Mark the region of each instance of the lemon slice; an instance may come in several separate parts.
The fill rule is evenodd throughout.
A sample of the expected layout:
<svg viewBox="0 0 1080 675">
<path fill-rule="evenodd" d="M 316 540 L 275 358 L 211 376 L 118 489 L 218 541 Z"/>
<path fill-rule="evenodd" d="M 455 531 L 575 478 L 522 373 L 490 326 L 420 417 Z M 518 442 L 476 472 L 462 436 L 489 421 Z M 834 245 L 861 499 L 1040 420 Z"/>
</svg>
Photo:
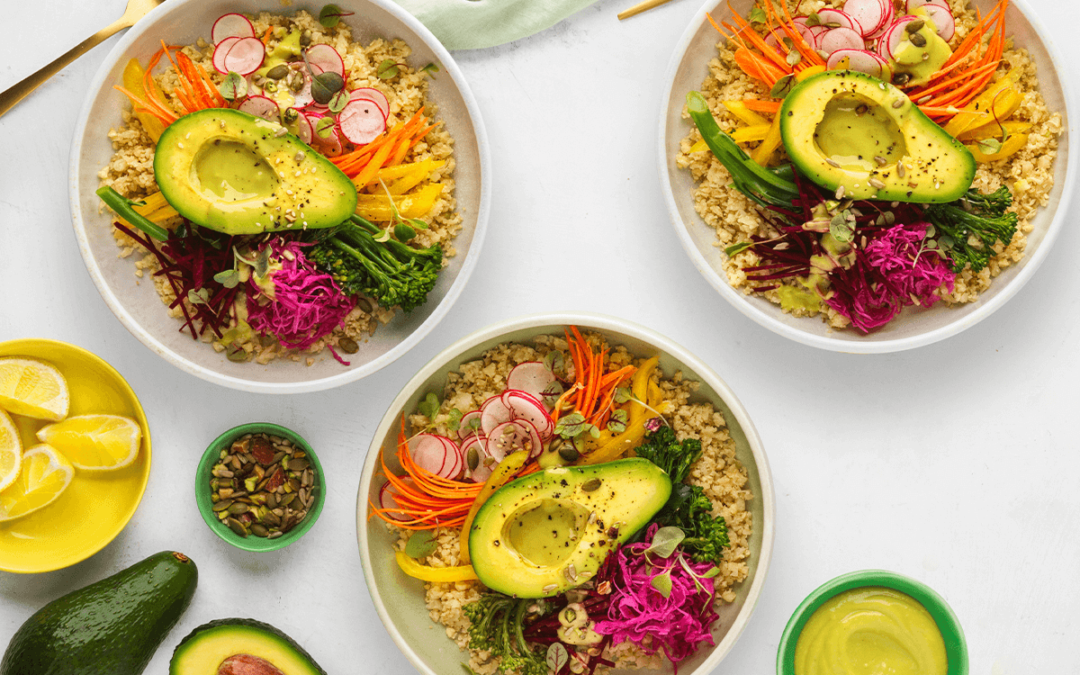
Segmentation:
<svg viewBox="0 0 1080 675">
<path fill-rule="evenodd" d="M 141 442 L 141 428 L 135 420 L 124 416 L 101 414 L 89 414 L 69 418 L 61 422 L 43 427 L 36 433 L 39 440 L 52 446 L 64 455 L 75 467 L 85 470 L 109 470 L 123 468 L 133 463 L 138 455 Z"/>
<path fill-rule="evenodd" d="M 66 380 L 56 368 L 44 362 L 29 359 L 15 358 L 0 359 L 0 407 L 12 413 L 34 418 L 56 421 L 66 417 L 69 409 L 69 392 Z"/>
<path fill-rule="evenodd" d="M 19 434 L 11 419 L 4 411 L 0 409 L 0 491 L 4 490 L 15 481 L 19 474 L 22 456 L 22 449 Z"/>
<path fill-rule="evenodd" d="M 13 484 L 0 492 L 0 523 L 27 515 L 48 505 L 57 499 L 71 483 L 75 472 L 73 466 L 53 448 L 46 445 L 38 445 L 29 449 L 22 457 L 21 471 Z"/>
</svg>

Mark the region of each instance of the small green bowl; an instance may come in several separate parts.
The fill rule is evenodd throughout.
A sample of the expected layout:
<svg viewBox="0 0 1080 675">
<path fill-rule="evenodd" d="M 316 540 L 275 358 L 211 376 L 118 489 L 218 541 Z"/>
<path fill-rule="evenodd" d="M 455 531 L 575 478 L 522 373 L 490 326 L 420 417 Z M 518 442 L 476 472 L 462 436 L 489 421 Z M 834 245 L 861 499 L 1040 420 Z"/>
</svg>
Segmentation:
<svg viewBox="0 0 1080 675">
<path fill-rule="evenodd" d="M 281 549 L 300 539 L 314 525 L 322 510 L 325 499 L 322 465 L 306 440 L 287 428 L 271 423 L 249 423 L 232 428 L 218 436 L 210 445 L 202 457 L 197 470 L 195 482 L 196 501 L 203 519 L 211 530 L 224 541 L 239 549 L 255 552 L 266 552 Z M 252 535 L 244 537 L 238 535 L 220 521 L 212 511 L 211 490 L 210 484 L 213 467 L 219 459 L 221 450 L 229 447 L 236 438 L 255 433 L 264 433 L 287 439 L 305 452 L 315 470 L 313 489 L 314 500 L 308 514 L 300 524 L 282 536 L 272 539 Z"/>
<path fill-rule="evenodd" d="M 777 675 L 794 675 L 794 661 L 797 642 L 805 625 L 813 613 L 825 602 L 840 593 L 857 588 L 872 587 L 885 587 L 907 594 L 924 606 L 936 623 L 944 640 L 948 664 L 947 675 L 968 675 L 969 667 L 967 646 L 962 628 L 954 612 L 940 595 L 925 584 L 897 573 L 883 570 L 863 570 L 842 575 L 827 582 L 812 592 L 795 611 L 787 624 L 780 641 L 777 658 Z"/>
</svg>

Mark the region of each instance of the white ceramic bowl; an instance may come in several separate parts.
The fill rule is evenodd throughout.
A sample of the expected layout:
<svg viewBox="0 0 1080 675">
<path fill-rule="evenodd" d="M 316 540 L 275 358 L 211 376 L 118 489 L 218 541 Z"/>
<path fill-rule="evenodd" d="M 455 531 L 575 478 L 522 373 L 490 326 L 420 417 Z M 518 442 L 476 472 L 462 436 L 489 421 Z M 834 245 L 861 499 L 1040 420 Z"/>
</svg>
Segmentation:
<svg viewBox="0 0 1080 675">
<path fill-rule="evenodd" d="M 304 8 L 317 14 L 323 1 L 298 0 L 285 9 L 277 0 L 170 0 L 155 9 L 126 34 L 109 54 L 90 87 L 72 143 L 70 186 L 73 223 L 80 250 L 94 282 L 105 301 L 128 330 L 153 351 L 185 371 L 209 381 L 241 390 L 268 393 L 295 393 L 320 390 L 358 380 L 393 362 L 425 337 L 449 311 L 475 267 L 484 237 L 489 211 L 488 146 L 478 106 L 452 56 L 423 25 L 390 0 L 337 0 L 337 5 L 355 14 L 344 19 L 353 29 L 354 38 L 365 43 L 377 37 L 402 38 L 414 49 L 409 62 L 419 66 L 435 61 L 442 70 L 430 83 L 430 98 L 438 105 L 438 116 L 455 139 L 456 197 L 465 222 L 454 243 L 458 254 L 450 259 L 427 303 L 409 314 L 401 313 L 362 344 L 359 353 L 348 356 L 351 366 L 344 367 L 324 352 L 312 366 L 283 359 L 264 365 L 231 362 L 221 353 L 179 331 L 180 323 L 168 316 L 151 283 L 136 284 L 132 260 L 118 260 L 108 216 L 99 210 L 97 173 L 110 159 L 113 151 L 106 132 L 121 124 L 121 111 L 130 107 L 125 97 L 114 89 L 129 58 L 145 60 L 160 48 L 161 39 L 171 44 L 192 44 L 200 37 L 208 39 L 213 22 L 227 12 L 279 11 L 287 14 Z"/>
<path fill-rule="evenodd" d="M 1064 127 L 1055 164 L 1055 184 L 1046 207 L 1033 219 L 1024 260 L 1002 273 L 976 302 L 948 309 L 941 302 L 928 310 L 907 309 L 885 327 L 866 336 L 852 329 L 833 330 L 818 318 L 794 318 L 766 299 L 747 295 L 731 287 L 721 267 L 725 257 L 714 232 L 693 209 L 694 182 L 689 172 L 674 165 L 680 142 L 692 128 L 692 121 L 681 118 L 687 92 L 699 90 L 708 73 L 708 61 L 715 56 L 720 36 L 705 18 L 708 11 L 718 22 L 731 15 L 726 0 L 707 0 L 682 37 L 668 67 L 659 123 L 659 161 L 661 181 L 668 209 L 678 237 L 697 268 L 725 299 L 742 313 L 774 332 L 804 344 L 829 350 L 856 353 L 881 353 L 898 351 L 926 345 L 956 334 L 989 316 L 1018 292 L 1044 261 L 1063 225 L 1075 183 L 1075 158 L 1068 150 L 1073 131 L 1068 110 L 1072 104 L 1065 88 L 1063 62 L 1041 26 L 1022 0 L 1011 0 L 1006 14 L 1007 32 L 1015 38 L 1015 46 L 1028 49 L 1037 64 L 1042 93 L 1050 109 L 1062 113 Z M 744 16 L 755 0 L 733 0 L 732 7 Z M 991 0 L 973 0 L 985 15 L 995 3 Z"/>
<path fill-rule="evenodd" d="M 713 632 L 715 647 L 705 647 L 679 667 L 680 675 L 704 675 L 712 671 L 734 645 L 753 612 L 768 571 L 774 535 L 774 499 L 769 466 L 758 434 L 738 399 L 722 379 L 705 364 L 663 335 L 623 320 L 592 314 L 546 314 L 512 319 L 488 327 L 450 346 L 415 375 L 391 404 L 376 431 L 362 472 L 357 503 L 357 533 L 364 574 L 373 602 L 390 635 L 409 661 L 424 675 L 442 675 L 459 672 L 469 658 L 430 621 L 424 600 L 423 583 L 401 573 L 393 558 L 393 539 L 380 519 L 369 517 L 369 500 L 375 499 L 384 479 L 378 477 L 380 454 L 391 469 L 401 471 L 394 456 L 401 415 L 415 410 L 416 405 L 428 392 L 442 393 L 447 374 L 458 369 L 463 363 L 477 359 L 484 351 L 506 341 L 527 342 L 542 334 L 561 334 L 564 326 L 575 325 L 602 333 L 614 344 L 623 344 L 636 356 L 660 355 L 660 366 L 668 377 L 680 369 L 686 377 L 702 384 L 691 400 L 710 402 L 723 413 L 737 447 L 737 458 L 747 470 L 754 498 L 749 504 L 753 519 L 748 578 L 736 587 L 737 599 L 720 610 L 720 618 Z"/>
</svg>

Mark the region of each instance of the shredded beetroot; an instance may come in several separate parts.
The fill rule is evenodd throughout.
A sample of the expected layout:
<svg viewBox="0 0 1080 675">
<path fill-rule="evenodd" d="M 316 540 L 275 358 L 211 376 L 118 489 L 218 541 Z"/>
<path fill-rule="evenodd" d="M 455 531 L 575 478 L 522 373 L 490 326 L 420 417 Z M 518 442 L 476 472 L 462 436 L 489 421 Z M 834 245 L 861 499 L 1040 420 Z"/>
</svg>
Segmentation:
<svg viewBox="0 0 1080 675">
<path fill-rule="evenodd" d="M 272 333 L 287 348 L 306 349 L 341 325 L 354 306 L 354 301 L 343 293 L 329 274 L 321 273 L 304 256 L 302 248 L 309 245 L 294 241 L 286 242 L 280 238 L 275 238 L 263 245 L 271 247 L 271 256 L 283 266 L 271 275 L 274 287 L 274 298 L 268 298 L 253 278 L 247 285 L 248 324 L 259 333 Z"/>
<path fill-rule="evenodd" d="M 710 627 L 719 618 L 713 607 L 715 592 L 713 580 L 703 576 L 714 566 L 710 563 L 695 563 L 678 549 L 667 559 L 652 554 L 644 555 L 650 544 L 644 542 L 625 546 L 610 554 L 616 557 L 617 569 L 613 576 L 613 588 L 606 619 L 596 622 L 596 633 L 612 636 L 613 643 L 617 644 L 630 640 L 651 655 L 662 649 L 677 671 L 677 664 L 692 655 L 702 643 L 714 644 Z M 665 574 L 671 575 L 671 593 L 665 598 L 652 584 L 652 580 Z M 650 542 L 660 526 L 653 524 L 648 530 L 646 539 Z"/>
</svg>

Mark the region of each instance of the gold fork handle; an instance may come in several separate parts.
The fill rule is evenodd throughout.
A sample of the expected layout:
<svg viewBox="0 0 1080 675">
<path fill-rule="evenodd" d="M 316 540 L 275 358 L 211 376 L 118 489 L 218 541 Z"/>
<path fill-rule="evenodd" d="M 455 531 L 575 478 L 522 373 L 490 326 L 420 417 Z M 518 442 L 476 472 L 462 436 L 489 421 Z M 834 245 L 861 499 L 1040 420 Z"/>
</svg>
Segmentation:
<svg viewBox="0 0 1080 675">
<path fill-rule="evenodd" d="M 80 43 L 64 54 L 34 73 L 4 91 L 0 93 L 0 117 L 4 114 L 43 83 L 76 59 L 108 38 L 121 30 L 132 26 L 133 22 L 125 16 Z"/>
</svg>

